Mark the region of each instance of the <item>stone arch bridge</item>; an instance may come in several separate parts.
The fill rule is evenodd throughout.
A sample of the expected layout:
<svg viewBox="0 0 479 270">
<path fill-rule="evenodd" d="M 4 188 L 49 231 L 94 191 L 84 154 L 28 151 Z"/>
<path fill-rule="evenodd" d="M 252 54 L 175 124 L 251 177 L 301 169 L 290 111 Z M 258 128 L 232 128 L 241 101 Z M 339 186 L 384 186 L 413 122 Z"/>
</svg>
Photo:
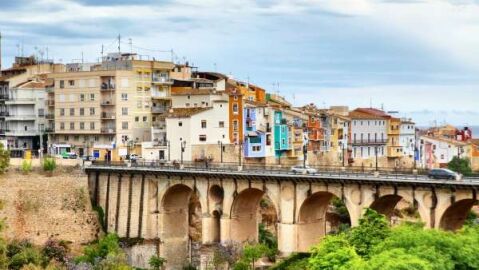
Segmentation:
<svg viewBox="0 0 479 270">
<path fill-rule="evenodd" d="M 455 230 L 461 227 L 473 205 L 477 202 L 477 190 L 479 182 L 469 181 L 441 181 L 422 178 L 393 179 L 368 175 L 294 175 L 287 173 L 276 173 L 194 170 L 165 168 L 122 167 L 93 165 L 86 168 L 89 184 L 89 189 L 93 204 L 103 209 L 105 229 L 109 232 L 114 232 L 133 243 L 129 251 L 129 256 L 134 266 L 145 267 L 150 256 L 159 255 L 167 259 L 167 269 L 180 269 L 192 255 L 189 233 L 190 207 L 190 200 L 194 196 L 201 209 L 199 220 L 201 224 L 201 244 L 253 241 L 258 238 L 258 205 L 265 194 L 274 206 L 277 216 L 277 232 L 279 252 L 284 255 L 294 252 L 307 251 L 310 246 L 320 241 L 326 232 L 326 215 L 330 201 L 335 197 L 343 201 L 349 213 L 352 227 L 357 225 L 364 209 L 370 207 L 387 216 L 391 214 L 400 200 L 406 201 L 415 207 L 420 218 L 429 228 Z"/>
</svg>

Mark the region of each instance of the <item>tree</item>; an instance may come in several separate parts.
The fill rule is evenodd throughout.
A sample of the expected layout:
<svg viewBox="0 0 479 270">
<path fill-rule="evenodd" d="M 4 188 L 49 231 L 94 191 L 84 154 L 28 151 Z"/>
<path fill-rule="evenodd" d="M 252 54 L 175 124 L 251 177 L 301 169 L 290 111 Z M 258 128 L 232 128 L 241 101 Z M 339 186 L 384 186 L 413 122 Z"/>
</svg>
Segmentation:
<svg viewBox="0 0 479 270">
<path fill-rule="evenodd" d="M 43 170 L 51 174 L 56 168 L 56 162 L 54 157 L 45 157 L 43 160 Z"/>
<path fill-rule="evenodd" d="M 258 234 L 259 236 L 258 242 L 265 245 L 268 249 L 268 250 L 267 254 L 266 254 L 271 261 L 274 261 L 276 255 L 278 251 L 278 246 L 277 239 L 273 233 L 272 233 L 266 229 L 264 224 L 260 223 L 258 228 L 259 232 Z"/>
<path fill-rule="evenodd" d="M 472 170 L 470 164 L 470 160 L 467 158 L 461 158 L 457 156 L 454 156 L 452 160 L 448 163 L 448 167 L 449 169 L 462 174 L 465 176 L 468 176 L 472 174 Z"/>
<path fill-rule="evenodd" d="M 243 252 L 242 261 L 246 262 L 249 266 L 251 263 L 253 270 L 254 268 L 254 263 L 259 259 L 264 256 L 268 253 L 268 248 L 263 244 L 258 244 L 252 245 L 246 244 L 243 250 Z"/>
<path fill-rule="evenodd" d="M 132 269 L 127 264 L 125 254 L 121 248 L 119 244 L 119 237 L 115 234 L 107 234 L 107 235 L 99 239 L 98 242 L 85 247 L 84 251 L 84 255 L 77 257 L 75 260 L 76 263 L 88 263 L 94 266 L 95 268 L 104 270 L 109 269 Z"/>
<path fill-rule="evenodd" d="M 371 250 L 388 236 L 390 232 L 390 228 L 386 219 L 383 215 L 378 214 L 375 210 L 369 209 L 366 209 L 363 217 L 359 221 L 359 226 L 352 229 L 348 235 L 348 240 L 350 244 L 354 247 L 358 255 L 362 256 L 367 258 Z"/>
<path fill-rule="evenodd" d="M 149 262 L 150 267 L 155 270 L 160 270 L 163 266 L 165 262 L 166 264 L 166 259 L 163 258 L 159 256 L 154 256 L 150 257 Z"/>
<path fill-rule="evenodd" d="M 0 173 L 4 173 L 8 168 L 10 164 L 10 151 L 4 148 L 6 147 L 1 143 L 0 144 Z"/>
<path fill-rule="evenodd" d="M 431 270 L 433 269 L 429 262 L 414 255 L 408 253 L 403 249 L 394 249 L 390 250 L 387 250 L 371 258 L 371 259 L 365 267 L 365 269 L 370 270 L 381 270 L 385 269 L 392 270 Z"/>
<path fill-rule="evenodd" d="M 346 235 L 344 234 L 337 235 L 331 235 L 326 237 L 319 245 L 312 248 L 312 252 L 309 261 L 309 269 L 314 270 L 340 270 L 357 269 L 363 263 L 361 257 L 356 252 L 353 246 L 351 246 Z"/>
</svg>

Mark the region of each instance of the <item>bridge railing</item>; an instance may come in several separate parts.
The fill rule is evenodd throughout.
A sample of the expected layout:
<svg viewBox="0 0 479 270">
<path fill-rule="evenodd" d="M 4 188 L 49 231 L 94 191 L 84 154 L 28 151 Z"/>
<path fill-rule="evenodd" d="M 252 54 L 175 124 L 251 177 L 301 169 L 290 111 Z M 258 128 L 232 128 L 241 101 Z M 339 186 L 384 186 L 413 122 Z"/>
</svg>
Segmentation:
<svg viewBox="0 0 479 270">
<path fill-rule="evenodd" d="M 181 164 L 175 161 L 171 162 L 153 161 L 102 161 L 97 160 L 92 162 L 93 165 L 115 167 L 132 167 L 158 169 L 165 169 L 178 170 L 176 169 L 226 172 L 239 171 L 238 163 L 231 162 L 184 162 Z M 313 175 L 325 175 L 338 176 L 363 177 L 366 175 L 374 175 L 379 174 L 384 178 L 415 178 L 426 175 L 428 171 L 423 169 L 419 169 L 415 171 L 408 169 L 381 167 L 376 171 L 375 168 L 360 166 L 307 166 L 316 170 L 316 173 L 309 173 Z M 291 166 L 276 164 L 259 164 L 243 163 L 241 167 L 241 171 L 246 172 L 262 173 L 267 174 L 299 174 L 291 171 Z"/>
</svg>

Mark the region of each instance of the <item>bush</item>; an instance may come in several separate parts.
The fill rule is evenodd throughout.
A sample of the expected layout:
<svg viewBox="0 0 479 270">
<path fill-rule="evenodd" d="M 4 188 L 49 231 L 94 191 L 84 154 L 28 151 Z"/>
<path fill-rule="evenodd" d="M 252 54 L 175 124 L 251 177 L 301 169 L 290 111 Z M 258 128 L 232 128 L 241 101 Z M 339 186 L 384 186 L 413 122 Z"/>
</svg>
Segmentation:
<svg viewBox="0 0 479 270">
<path fill-rule="evenodd" d="M 43 170 L 47 172 L 53 172 L 56 168 L 56 162 L 54 158 L 52 157 L 45 157 L 43 160 Z"/>
<path fill-rule="evenodd" d="M 158 256 L 152 256 L 151 258 L 150 256 L 149 263 L 150 267 L 154 270 L 160 270 L 163 266 L 166 261 L 167 260 L 163 258 Z"/>
<path fill-rule="evenodd" d="M 10 164 L 10 153 L 1 142 L 0 144 L 0 173 L 4 173 L 8 168 Z"/>
<path fill-rule="evenodd" d="M 468 176 L 472 174 L 472 170 L 470 164 L 470 160 L 467 158 L 460 158 L 456 156 L 454 156 L 452 160 L 448 163 L 448 167 L 449 169 L 462 174 L 465 176 Z"/>
<path fill-rule="evenodd" d="M 23 160 L 21 165 L 21 169 L 22 173 L 27 174 L 31 172 L 32 170 L 32 165 L 31 161 L 25 160 Z"/>
</svg>

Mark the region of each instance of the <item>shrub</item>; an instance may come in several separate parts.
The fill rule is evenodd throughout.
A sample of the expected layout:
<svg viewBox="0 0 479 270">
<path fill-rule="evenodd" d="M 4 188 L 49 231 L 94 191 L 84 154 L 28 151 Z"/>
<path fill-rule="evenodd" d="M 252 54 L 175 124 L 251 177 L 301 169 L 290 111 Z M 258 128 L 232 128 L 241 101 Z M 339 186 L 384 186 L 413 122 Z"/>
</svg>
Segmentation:
<svg viewBox="0 0 479 270">
<path fill-rule="evenodd" d="M 449 169 L 462 174 L 465 176 L 468 176 L 472 174 L 472 170 L 470 164 L 470 160 L 467 158 L 460 158 L 456 156 L 452 158 L 452 160 L 448 163 L 448 167 Z"/>
<path fill-rule="evenodd" d="M 27 174 L 31 172 L 32 170 L 32 165 L 31 161 L 25 160 L 23 160 L 21 165 L 21 169 L 22 173 Z"/>
<path fill-rule="evenodd" d="M 52 157 L 45 157 L 43 160 L 43 170 L 47 172 L 53 172 L 56 168 L 56 162 L 54 158 Z"/>
<path fill-rule="evenodd" d="M 0 143 L 0 173 L 4 173 L 8 168 L 10 164 L 10 152 L 6 149 L 2 143 Z"/>
<path fill-rule="evenodd" d="M 167 260 L 163 258 L 158 256 L 152 256 L 151 258 L 150 256 L 149 263 L 150 267 L 154 270 L 160 270 L 163 266 L 166 261 Z"/>
</svg>

